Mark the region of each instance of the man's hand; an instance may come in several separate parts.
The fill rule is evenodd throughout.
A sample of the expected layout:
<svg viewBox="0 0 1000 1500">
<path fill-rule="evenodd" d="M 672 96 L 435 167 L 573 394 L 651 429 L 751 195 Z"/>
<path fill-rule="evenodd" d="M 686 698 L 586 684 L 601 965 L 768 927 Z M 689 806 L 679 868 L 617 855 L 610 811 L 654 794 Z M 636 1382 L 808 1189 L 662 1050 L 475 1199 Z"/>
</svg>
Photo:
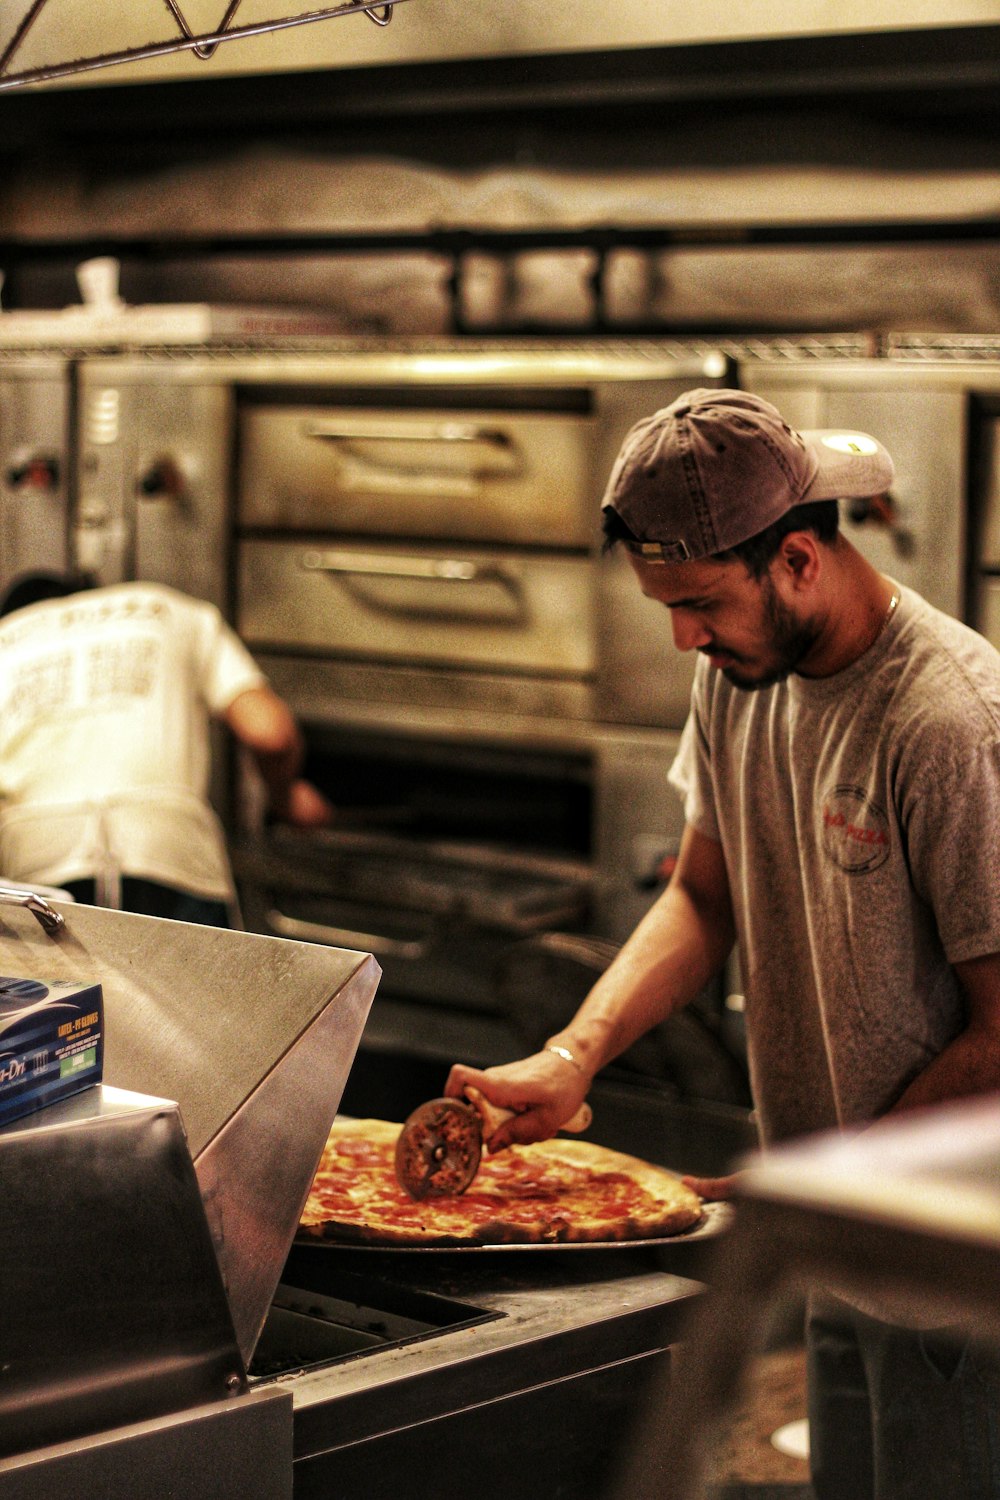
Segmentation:
<svg viewBox="0 0 1000 1500">
<path fill-rule="evenodd" d="M 304 753 L 304 743 L 299 727 L 287 704 L 267 684 L 247 689 L 237 696 L 221 716 L 239 742 L 251 755 L 264 784 L 268 814 L 277 821 L 306 829 L 326 827 L 334 821 L 335 810 L 319 789 L 300 775 Z"/>
<path fill-rule="evenodd" d="M 293 781 L 288 789 L 286 804 L 280 814 L 281 819 L 296 827 L 306 829 L 328 827 L 335 821 L 335 809 L 323 794 L 310 782 L 301 778 Z"/>
<path fill-rule="evenodd" d="M 738 1173 L 726 1176 L 710 1178 L 684 1175 L 682 1179 L 683 1183 L 692 1189 L 705 1201 L 710 1202 L 730 1200 L 737 1195 Z"/>
<path fill-rule="evenodd" d="M 490 1154 L 513 1144 L 527 1144 L 549 1138 L 574 1115 L 586 1096 L 590 1081 L 570 1062 L 549 1051 L 542 1051 L 517 1062 L 482 1070 L 459 1064 L 452 1067 L 445 1088 L 445 1095 L 461 1098 L 467 1085 L 475 1086 L 495 1106 L 514 1111 L 515 1117 L 499 1126 L 487 1143 Z"/>
</svg>

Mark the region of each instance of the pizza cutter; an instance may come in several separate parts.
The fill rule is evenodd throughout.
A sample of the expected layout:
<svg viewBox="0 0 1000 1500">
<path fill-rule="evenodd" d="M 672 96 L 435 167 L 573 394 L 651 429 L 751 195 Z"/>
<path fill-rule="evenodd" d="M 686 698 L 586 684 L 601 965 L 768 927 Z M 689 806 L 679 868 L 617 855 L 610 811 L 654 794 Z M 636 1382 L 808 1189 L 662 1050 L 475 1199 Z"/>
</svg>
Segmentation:
<svg viewBox="0 0 1000 1500">
<path fill-rule="evenodd" d="M 430 1100 L 417 1107 L 403 1124 L 395 1149 L 395 1171 L 398 1182 L 413 1199 L 420 1200 L 426 1197 L 458 1195 L 466 1190 L 474 1178 L 479 1166 L 484 1142 L 489 1140 L 501 1123 L 513 1117 L 515 1112 L 494 1106 L 477 1090 L 471 1087 L 466 1090 L 466 1098 L 444 1097 Z M 590 1106 L 584 1103 L 561 1129 L 580 1133 L 587 1128 L 593 1118 Z"/>
</svg>

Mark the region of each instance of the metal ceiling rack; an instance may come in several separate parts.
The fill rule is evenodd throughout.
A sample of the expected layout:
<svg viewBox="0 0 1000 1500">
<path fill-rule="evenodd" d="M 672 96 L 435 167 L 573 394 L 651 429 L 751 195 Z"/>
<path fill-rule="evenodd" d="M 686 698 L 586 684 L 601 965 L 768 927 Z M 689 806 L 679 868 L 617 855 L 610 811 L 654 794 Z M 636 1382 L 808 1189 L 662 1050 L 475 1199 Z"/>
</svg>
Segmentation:
<svg viewBox="0 0 1000 1500">
<path fill-rule="evenodd" d="M 251 37 L 340 16 L 363 13 L 377 25 L 386 26 L 392 18 L 394 5 L 403 0 L 383 0 L 379 5 L 367 6 L 360 0 L 349 0 L 345 3 L 242 26 L 231 24 L 242 0 L 230 0 L 218 28 L 214 31 L 198 34 L 193 32 L 177 0 L 163 0 L 179 34 L 170 39 L 69 60 L 64 60 L 17 72 L 7 70 L 49 0 L 33 0 L 0 56 L 0 91 L 48 82 L 96 69 L 141 61 L 187 50 L 200 60 L 209 60 L 222 42 Z"/>
</svg>

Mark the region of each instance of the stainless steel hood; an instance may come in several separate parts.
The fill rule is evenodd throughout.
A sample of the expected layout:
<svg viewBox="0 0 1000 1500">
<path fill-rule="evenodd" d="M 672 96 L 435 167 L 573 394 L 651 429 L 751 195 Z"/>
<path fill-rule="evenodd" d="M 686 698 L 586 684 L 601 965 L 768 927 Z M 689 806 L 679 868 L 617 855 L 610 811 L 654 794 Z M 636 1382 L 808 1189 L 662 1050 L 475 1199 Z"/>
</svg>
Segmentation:
<svg viewBox="0 0 1000 1500">
<path fill-rule="evenodd" d="M 318 1159 L 342 1095 L 381 972 L 371 955 L 66 903 L 52 903 L 64 925 L 50 932 L 27 907 L 0 906 L 0 972 L 8 976 L 100 981 L 105 1007 L 105 1083 L 178 1102 L 244 1360 L 249 1361 L 281 1272 Z"/>
</svg>

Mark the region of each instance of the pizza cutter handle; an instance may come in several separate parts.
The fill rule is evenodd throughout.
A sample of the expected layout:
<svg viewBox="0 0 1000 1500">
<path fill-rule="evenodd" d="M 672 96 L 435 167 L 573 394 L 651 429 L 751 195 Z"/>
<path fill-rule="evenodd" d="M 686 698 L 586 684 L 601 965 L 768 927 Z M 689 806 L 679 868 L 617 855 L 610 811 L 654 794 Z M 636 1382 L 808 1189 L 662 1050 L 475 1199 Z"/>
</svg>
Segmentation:
<svg viewBox="0 0 1000 1500">
<path fill-rule="evenodd" d="M 465 1091 L 466 1095 L 478 1110 L 482 1120 L 483 1139 L 488 1142 L 500 1125 L 513 1118 L 517 1112 L 493 1105 L 479 1090 L 470 1086 Z M 593 1115 L 591 1107 L 584 1101 L 569 1120 L 562 1125 L 559 1129 L 574 1133 L 580 1133 L 586 1130 L 592 1122 Z"/>
</svg>

